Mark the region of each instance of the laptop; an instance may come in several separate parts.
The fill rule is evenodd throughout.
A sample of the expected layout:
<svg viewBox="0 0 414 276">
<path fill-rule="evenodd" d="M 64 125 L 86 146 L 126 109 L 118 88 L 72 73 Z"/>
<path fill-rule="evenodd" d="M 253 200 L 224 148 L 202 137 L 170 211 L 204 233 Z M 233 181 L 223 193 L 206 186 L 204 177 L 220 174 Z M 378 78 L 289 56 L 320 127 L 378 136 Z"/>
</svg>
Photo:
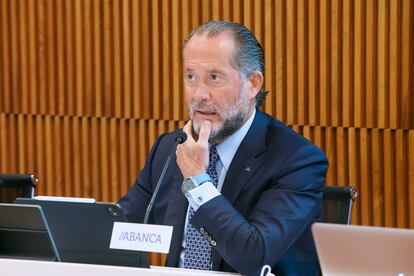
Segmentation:
<svg viewBox="0 0 414 276">
<path fill-rule="evenodd" d="M 129 250 L 122 250 L 109 248 L 112 232 L 114 222 L 127 222 L 127 221 L 119 205 L 111 203 L 69 202 L 64 201 L 44 200 L 22 198 L 18 198 L 15 203 L 19 204 L 34 205 L 41 206 L 53 237 L 62 262 L 82 263 L 125 266 L 136 267 L 149 267 L 147 261 L 147 254 L 144 252 L 140 252 Z"/>
<path fill-rule="evenodd" d="M 328 276 L 333 275 L 337 276 L 346 275 L 374 275 L 403 276 L 414 275 L 414 230 L 379 227 L 359 226 L 322 223 L 314 223 L 312 229 L 318 256 L 323 275 Z"/>
<path fill-rule="evenodd" d="M 55 244 L 41 207 L 37 206 L 12 204 L 1 203 L 0 206 L 0 258 L 27 259 L 49 261 L 61 261 Z"/>
</svg>

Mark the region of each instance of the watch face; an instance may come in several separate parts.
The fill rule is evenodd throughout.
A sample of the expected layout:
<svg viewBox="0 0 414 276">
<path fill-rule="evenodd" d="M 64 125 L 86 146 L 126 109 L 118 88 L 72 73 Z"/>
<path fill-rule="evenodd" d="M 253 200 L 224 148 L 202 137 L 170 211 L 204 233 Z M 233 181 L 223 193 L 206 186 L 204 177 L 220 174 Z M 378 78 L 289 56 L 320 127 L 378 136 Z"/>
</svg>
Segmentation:
<svg viewBox="0 0 414 276">
<path fill-rule="evenodd" d="M 190 178 L 186 178 L 182 184 L 181 188 L 183 193 L 185 194 L 186 193 L 194 188 L 195 188 L 195 184 L 193 182 Z"/>
</svg>

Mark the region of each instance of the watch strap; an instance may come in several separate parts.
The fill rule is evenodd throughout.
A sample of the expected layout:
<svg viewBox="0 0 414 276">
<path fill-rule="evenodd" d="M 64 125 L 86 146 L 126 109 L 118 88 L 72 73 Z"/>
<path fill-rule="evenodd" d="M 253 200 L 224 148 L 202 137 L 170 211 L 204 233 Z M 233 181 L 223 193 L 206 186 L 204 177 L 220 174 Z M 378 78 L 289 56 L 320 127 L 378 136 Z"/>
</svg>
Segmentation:
<svg viewBox="0 0 414 276">
<path fill-rule="evenodd" d="M 189 177 L 192 178 L 193 182 L 194 182 L 199 186 L 204 183 L 208 181 L 212 181 L 210 176 L 206 173 L 203 173 L 199 174 L 195 176 Z"/>
</svg>

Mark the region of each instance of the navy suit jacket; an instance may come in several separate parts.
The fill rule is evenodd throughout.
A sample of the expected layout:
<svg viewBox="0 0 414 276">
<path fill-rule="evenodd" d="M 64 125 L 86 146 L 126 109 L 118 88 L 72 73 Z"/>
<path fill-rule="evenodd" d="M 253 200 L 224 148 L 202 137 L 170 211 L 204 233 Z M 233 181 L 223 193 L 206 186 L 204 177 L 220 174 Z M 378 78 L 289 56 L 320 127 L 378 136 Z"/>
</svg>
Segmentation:
<svg viewBox="0 0 414 276">
<path fill-rule="evenodd" d="M 196 229 L 204 228 L 206 233 L 217 243 L 212 249 L 213 270 L 234 271 L 248 275 L 259 275 L 262 265 L 269 264 L 276 275 L 318 275 L 318 261 L 310 229 L 311 223 L 321 220 L 322 190 L 328 165 L 328 161 L 321 150 L 280 122 L 266 114 L 257 110 L 253 123 L 237 151 L 227 173 L 220 196 L 213 199 L 202 205 L 195 213 L 191 221 Z M 151 219 L 154 224 L 170 225 L 174 227 L 170 251 L 166 262 L 166 266 L 178 266 L 182 243 L 188 201 L 180 190 L 183 178 L 174 156 L 155 201 Z M 132 222 L 142 222 L 145 211 L 178 131 L 161 135 L 155 143 L 134 185 L 120 201 L 128 220 Z"/>
</svg>

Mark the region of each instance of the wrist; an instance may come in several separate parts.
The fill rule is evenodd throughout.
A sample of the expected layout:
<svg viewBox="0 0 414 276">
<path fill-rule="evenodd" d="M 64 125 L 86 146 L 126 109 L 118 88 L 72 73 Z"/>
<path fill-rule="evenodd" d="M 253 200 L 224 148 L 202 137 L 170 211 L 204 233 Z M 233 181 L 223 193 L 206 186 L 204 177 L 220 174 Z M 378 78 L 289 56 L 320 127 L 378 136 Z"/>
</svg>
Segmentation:
<svg viewBox="0 0 414 276">
<path fill-rule="evenodd" d="M 184 194 L 193 189 L 201 185 L 206 182 L 210 182 L 212 181 L 210 177 L 206 172 L 185 178 L 181 187 L 182 191 Z"/>
</svg>

